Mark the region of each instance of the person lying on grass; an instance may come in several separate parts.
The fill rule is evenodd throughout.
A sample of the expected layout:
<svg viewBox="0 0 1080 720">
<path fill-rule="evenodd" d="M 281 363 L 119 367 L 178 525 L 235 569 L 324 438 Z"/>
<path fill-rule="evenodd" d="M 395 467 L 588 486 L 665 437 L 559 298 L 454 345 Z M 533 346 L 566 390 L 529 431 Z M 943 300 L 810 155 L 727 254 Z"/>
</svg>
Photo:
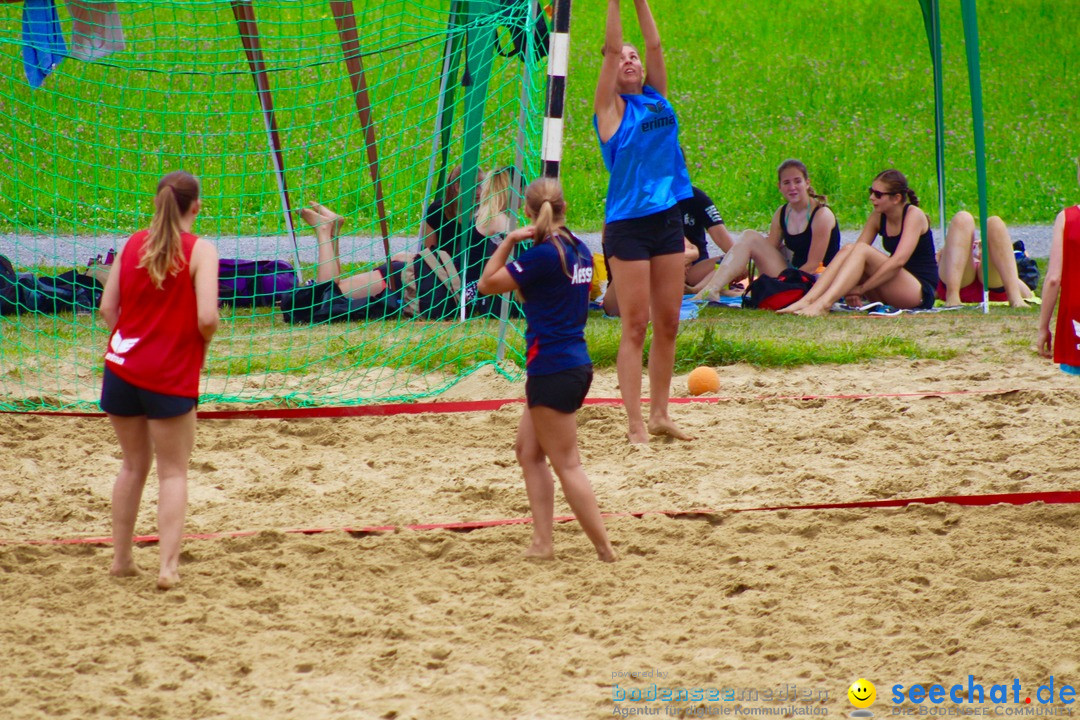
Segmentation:
<svg viewBox="0 0 1080 720">
<path fill-rule="evenodd" d="M 927 216 L 918 206 L 918 198 L 900 171 L 891 168 L 875 177 L 868 191 L 873 209 L 856 243 L 842 247 L 811 289 L 802 299 L 777 312 L 813 316 L 827 314 L 835 302 L 845 298 L 848 305 L 859 307 L 864 300 L 880 302 L 901 309 L 929 309 L 934 305 L 938 281 L 938 269 L 932 233 Z M 876 235 L 881 235 L 885 252 L 872 248 Z"/>
<path fill-rule="evenodd" d="M 389 262 L 370 270 L 346 275 L 341 270 L 339 237 L 346 219 L 317 202 L 312 202 L 300 211 L 301 218 L 315 231 L 318 243 L 316 274 L 316 282 L 333 281 L 342 295 L 354 300 L 364 300 L 378 296 L 388 289 L 393 290 L 399 286 L 401 269 L 414 255 L 407 252 L 395 254 Z"/>
</svg>

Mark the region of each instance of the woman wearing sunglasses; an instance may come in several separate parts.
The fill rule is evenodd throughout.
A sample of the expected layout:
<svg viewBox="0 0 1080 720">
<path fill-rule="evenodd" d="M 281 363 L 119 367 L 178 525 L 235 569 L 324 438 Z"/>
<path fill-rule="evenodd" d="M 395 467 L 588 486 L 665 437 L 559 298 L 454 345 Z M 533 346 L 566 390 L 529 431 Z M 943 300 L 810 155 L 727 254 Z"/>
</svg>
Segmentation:
<svg viewBox="0 0 1080 720">
<path fill-rule="evenodd" d="M 826 314 L 835 302 L 844 298 L 849 305 L 862 306 L 863 300 L 876 301 L 901 309 L 927 309 L 933 306 L 938 282 L 938 270 L 932 233 L 927 216 L 918 206 L 918 198 L 908 185 L 906 177 L 898 170 L 890 169 L 879 174 L 868 189 L 873 210 L 856 243 L 842 247 L 811 290 L 803 298 L 779 312 L 813 316 Z M 877 235 L 882 237 L 884 253 L 871 246 Z"/>
</svg>

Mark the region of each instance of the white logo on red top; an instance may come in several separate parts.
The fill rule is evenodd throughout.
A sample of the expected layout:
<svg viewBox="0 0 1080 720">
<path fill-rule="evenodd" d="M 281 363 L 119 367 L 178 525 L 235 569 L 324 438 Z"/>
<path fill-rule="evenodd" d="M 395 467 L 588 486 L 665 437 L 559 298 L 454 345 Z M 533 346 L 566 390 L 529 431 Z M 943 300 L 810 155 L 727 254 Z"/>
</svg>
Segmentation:
<svg viewBox="0 0 1080 720">
<path fill-rule="evenodd" d="M 119 365 L 123 365 L 126 359 L 120 356 L 128 352 L 139 342 L 140 338 L 127 339 L 123 338 L 120 332 L 116 331 L 113 335 L 110 341 L 110 345 L 111 351 L 106 353 L 105 359 Z"/>
</svg>

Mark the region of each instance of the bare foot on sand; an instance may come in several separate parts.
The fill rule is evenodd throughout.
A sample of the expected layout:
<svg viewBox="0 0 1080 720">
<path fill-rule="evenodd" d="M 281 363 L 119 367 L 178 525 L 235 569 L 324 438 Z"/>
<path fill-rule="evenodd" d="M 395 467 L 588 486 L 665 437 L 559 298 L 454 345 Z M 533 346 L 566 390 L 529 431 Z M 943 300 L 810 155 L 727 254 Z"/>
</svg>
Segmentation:
<svg viewBox="0 0 1080 720">
<path fill-rule="evenodd" d="M 554 553 L 552 545 L 539 544 L 534 541 L 526 550 L 523 554 L 524 559 L 535 561 L 547 561 L 554 560 Z"/>
<path fill-rule="evenodd" d="M 141 575 L 142 571 L 132 559 L 126 562 L 121 562 L 114 560 L 109 572 L 113 577 L 135 577 Z"/>
<path fill-rule="evenodd" d="M 605 548 L 598 548 L 597 551 L 599 561 L 611 563 L 618 561 L 618 557 L 610 545 Z"/>
<path fill-rule="evenodd" d="M 176 572 L 160 573 L 157 582 L 157 588 L 160 590 L 168 590 L 176 586 L 180 580 L 180 575 Z"/>
<path fill-rule="evenodd" d="M 670 418 L 665 417 L 663 418 L 650 419 L 648 427 L 648 432 L 653 435 L 665 435 L 680 440 L 692 440 L 693 437 L 683 431 L 670 420 Z"/>
</svg>

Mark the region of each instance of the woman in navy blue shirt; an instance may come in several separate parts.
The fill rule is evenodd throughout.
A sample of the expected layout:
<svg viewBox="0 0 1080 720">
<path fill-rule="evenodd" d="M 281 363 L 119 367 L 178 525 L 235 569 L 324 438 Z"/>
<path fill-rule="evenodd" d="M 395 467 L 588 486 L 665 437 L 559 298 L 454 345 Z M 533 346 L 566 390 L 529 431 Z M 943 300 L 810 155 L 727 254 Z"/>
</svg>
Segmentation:
<svg viewBox="0 0 1080 720">
<path fill-rule="evenodd" d="M 525 556 L 546 559 L 553 558 L 554 482 L 546 461 L 554 468 L 572 510 L 603 562 L 617 559 L 608 538 L 592 488 L 582 466 L 577 445 L 576 410 L 581 406 L 592 381 L 592 367 L 583 336 L 593 269 L 591 251 L 565 228 L 565 201 L 557 179 L 542 178 L 531 183 L 525 193 L 525 213 L 535 224 L 511 231 L 486 264 L 477 289 L 486 295 L 516 291 L 522 299 L 527 324 L 526 391 L 527 406 L 519 424 L 515 452 L 523 473 L 533 518 L 533 537 Z M 533 247 L 508 264 L 513 248 L 524 239 L 534 241 Z"/>
<path fill-rule="evenodd" d="M 777 312 L 813 316 L 827 314 L 835 302 L 846 297 L 848 305 L 861 306 L 864 299 L 904 309 L 927 309 L 933 307 L 939 278 L 934 241 L 927 216 L 918 206 L 918 198 L 908 185 L 907 179 L 899 170 L 891 169 L 877 174 L 868 190 L 873 209 L 856 243 L 844 246 L 807 294 L 797 302 Z M 882 237 L 883 252 L 871 246 L 878 234 Z"/>
<path fill-rule="evenodd" d="M 667 96 L 667 74 L 658 30 L 646 0 L 634 0 L 637 17 L 645 42 L 648 76 L 636 48 L 623 42 L 620 15 L 620 0 L 608 0 L 604 55 L 594 101 L 594 123 L 605 164 L 610 173 L 605 211 L 604 250 L 609 262 L 620 311 L 622 333 L 618 355 L 619 388 L 628 417 L 628 439 L 633 443 L 647 443 L 650 434 L 663 434 L 682 439 L 690 438 L 669 419 L 668 404 L 684 279 L 682 219 L 678 203 L 693 196 L 692 188 L 678 140 L 678 121 Z M 648 425 L 643 419 L 641 404 L 642 351 L 650 317 L 654 326 L 649 356 L 650 400 Z"/>
</svg>

